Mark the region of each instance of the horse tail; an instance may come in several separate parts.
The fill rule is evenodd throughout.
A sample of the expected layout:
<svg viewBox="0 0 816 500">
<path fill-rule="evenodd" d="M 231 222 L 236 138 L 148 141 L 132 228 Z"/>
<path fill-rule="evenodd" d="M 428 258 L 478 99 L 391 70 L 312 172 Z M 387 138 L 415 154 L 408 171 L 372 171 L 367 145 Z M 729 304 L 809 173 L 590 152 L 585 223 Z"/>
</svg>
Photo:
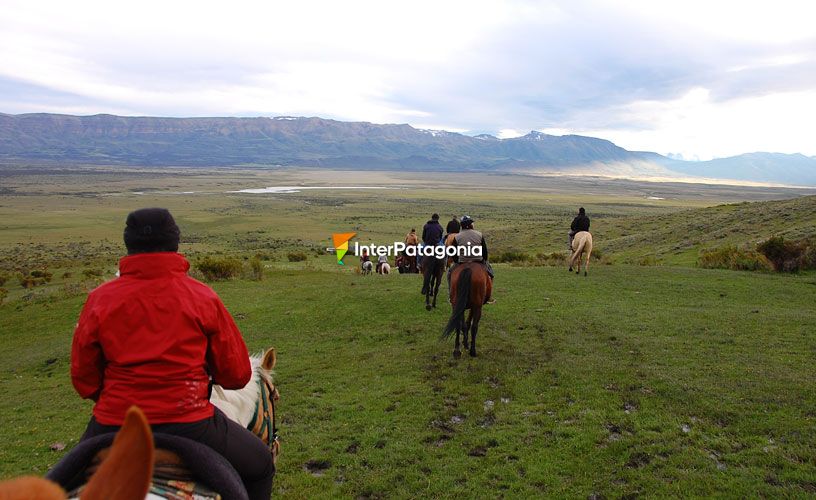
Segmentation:
<svg viewBox="0 0 816 500">
<path fill-rule="evenodd" d="M 587 242 L 587 238 L 584 237 L 579 240 L 578 246 L 574 251 L 572 255 L 572 258 L 573 262 L 576 257 L 580 258 L 581 253 L 582 253 Z"/>
<path fill-rule="evenodd" d="M 452 313 L 448 323 L 443 332 L 441 339 L 448 339 L 456 328 L 460 324 L 469 303 L 471 287 L 471 269 L 468 266 L 459 273 L 456 291 L 456 303 L 454 304 Z"/>
</svg>

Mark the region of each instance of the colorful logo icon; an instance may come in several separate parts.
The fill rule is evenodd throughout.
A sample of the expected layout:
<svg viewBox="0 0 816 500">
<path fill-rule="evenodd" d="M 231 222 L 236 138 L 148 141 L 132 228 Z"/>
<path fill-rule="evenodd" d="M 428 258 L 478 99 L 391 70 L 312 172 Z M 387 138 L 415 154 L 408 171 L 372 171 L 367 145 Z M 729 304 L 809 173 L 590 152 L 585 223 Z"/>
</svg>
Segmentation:
<svg viewBox="0 0 816 500">
<path fill-rule="evenodd" d="M 338 264 L 343 266 L 345 262 L 341 261 L 348 251 L 348 244 L 351 239 L 357 234 L 352 232 L 350 233 L 334 233 L 332 237 Z"/>
</svg>

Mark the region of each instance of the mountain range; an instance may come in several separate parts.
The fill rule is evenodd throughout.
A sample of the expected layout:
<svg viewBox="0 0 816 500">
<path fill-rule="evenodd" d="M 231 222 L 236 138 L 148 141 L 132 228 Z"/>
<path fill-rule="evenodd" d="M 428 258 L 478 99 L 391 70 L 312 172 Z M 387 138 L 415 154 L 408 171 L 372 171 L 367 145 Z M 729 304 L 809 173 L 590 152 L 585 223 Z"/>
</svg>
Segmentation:
<svg viewBox="0 0 816 500">
<path fill-rule="evenodd" d="M 199 118 L 126 117 L 110 115 L 77 116 L 42 113 L 14 115 L 0 113 L 0 160 L 6 163 L 22 161 L 31 162 L 107 165 L 180 166 L 216 166 L 269 165 L 392 170 L 466 170 L 674 178 L 696 177 L 798 185 L 816 185 L 816 159 L 799 154 L 754 153 L 703 162 L 674 160 L 655 153 L 629 151 L 603 139 L 575 135 L 555 136 L 535 131 L 521 137 L 503 140 L 490 135 L 469 136 L 452 132 L 418 129 L 408 125 L 382 125 L 363 122 L 344 122 L 313 117 Z"/>
</svg>

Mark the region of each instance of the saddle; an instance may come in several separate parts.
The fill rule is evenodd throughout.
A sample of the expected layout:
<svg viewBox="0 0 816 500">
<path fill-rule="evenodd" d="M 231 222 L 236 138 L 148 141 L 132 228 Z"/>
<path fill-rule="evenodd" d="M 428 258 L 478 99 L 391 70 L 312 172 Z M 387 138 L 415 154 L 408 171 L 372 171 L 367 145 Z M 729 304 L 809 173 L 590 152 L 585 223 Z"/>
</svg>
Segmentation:
<svg viewBox="0 0 816 500">
<path fill-rule="evenodd" d="M 156 448 L 153 478 L 149 492 L 161 497 L 179 499 L 231 499 L 248 500 L 248 495 L 238 474 L 225 458 L 207 446 L 186 438 L 164 434 L 156 433 L 154 439 Z M 81 442 L 67 454 L 46 474 L 46 478 L 59 484 L 74 497 L 106 457 L 116 433 L 109 433 L 90 438 Z"/>
</svg>

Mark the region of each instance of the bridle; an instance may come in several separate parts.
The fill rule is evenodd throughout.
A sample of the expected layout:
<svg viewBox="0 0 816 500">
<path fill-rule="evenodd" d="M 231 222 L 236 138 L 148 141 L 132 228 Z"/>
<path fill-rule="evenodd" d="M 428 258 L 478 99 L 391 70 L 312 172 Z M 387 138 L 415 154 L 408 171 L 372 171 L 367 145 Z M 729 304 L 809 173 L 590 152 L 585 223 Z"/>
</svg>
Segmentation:
<svg viewBox="0 0 816 500">
<path fill-rule="evenodd" d="M 260 397 L 256 403 L 254 415 L 247 428 L 261 439 L 268 447 L 274 461 L 279 453 L 280 448 L 275 407 L 275 401 L 279 399 L 279 394 L 275 386 L 271 383 L 263 376 L 259 376 L 258 385 L 259 385 Z"/>
</svg>

